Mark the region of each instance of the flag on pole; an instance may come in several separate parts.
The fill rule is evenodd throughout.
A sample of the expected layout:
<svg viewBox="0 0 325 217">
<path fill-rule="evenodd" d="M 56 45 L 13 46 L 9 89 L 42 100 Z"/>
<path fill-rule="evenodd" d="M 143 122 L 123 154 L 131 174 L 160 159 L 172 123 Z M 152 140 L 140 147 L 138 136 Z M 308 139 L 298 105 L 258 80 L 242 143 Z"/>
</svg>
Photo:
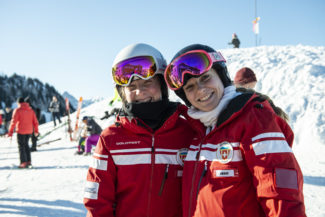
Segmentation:
<svg viewBox="0 0 325 217">
<path fill-rule="evenodd" d="M 260 17 L 256 17 L 254 21 L 253 19 L 253 31 L 255 34 L 259 34 L 259 23 Z"/>
</svg>

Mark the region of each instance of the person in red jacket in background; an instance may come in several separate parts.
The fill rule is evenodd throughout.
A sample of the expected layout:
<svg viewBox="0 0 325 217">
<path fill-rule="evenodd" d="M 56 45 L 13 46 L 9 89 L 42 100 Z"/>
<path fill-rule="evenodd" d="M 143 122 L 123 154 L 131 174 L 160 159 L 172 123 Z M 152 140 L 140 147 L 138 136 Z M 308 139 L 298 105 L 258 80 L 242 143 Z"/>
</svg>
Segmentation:
<svg viewBox="0 0 325 217">
<path fill-rule="evenodd" d="M 181 111 L 187 107 L 179 103 L 168 101 L 168 89 L 163 78 L 163 72 L 166 66 L 166 61 L 160 52 L 150 45 L 139 43 L 128 46 L 120 51 L 113 62 L 112 74 L 118 92 L 122 99 L 123 107 L 116 118 L 115 124 L 111 125 L 102 132 L 93 155 L 93 162 L 88 170 L 87 181 L 85 186 L 84 203 L 88 211 L 87 217 L 138 217 L 142 216 L 161 217 L 182 217 L 182 186 L 183 159 L 195 133 L 184 118 L 180 116 Z"/>
<path fill-rule="evenodd" d="M 247 67 L 244 67 L 242 68 L 236 72 L 236 74 L 234 78 L 234 84 L 237 88 L 241 87 L 249 89 L 254 89 L 256 85 L 257 81 L 256 76 L 253 70 Z"/>
<path fill-rule="evenodd" d="M 36 116 L 34 112 L 31 108 L 28 103 L 24 102 L 24 98 L 20 97 L 18 100 L 18 107 L 13 112 L 8 134 L 9 137 L 12 137 L 15 128 L 16 129 L 20 160 L 19 168 L 25 168 L 32 167 L 31 162 L 31 155 L 28 143 L 29 139 L 34 130 L 35 137 L 39 134 L 38 129 L 38 122 Z"/>
<path fill-rule="evenodd" d="M 212 48 L 206 45 L 194 44 L 181 49 L 174 57 L 165 70 L 165 79 L 169 87 L 190 107 L 184 115 L 200 135 L 199 139 L 195 140 L 190 147 L 184 162 L 183 181 L 183 211 L 184 217 L 273 217 L 306 217 L 303 193 L 303 175 L 292 150 L 294 135 L 290 127 L 285 120 L 276 113 L 268 100 L 261 98 L 255 91 L 238 92 L 232 84 L 223 56 Z"/>
</svg>

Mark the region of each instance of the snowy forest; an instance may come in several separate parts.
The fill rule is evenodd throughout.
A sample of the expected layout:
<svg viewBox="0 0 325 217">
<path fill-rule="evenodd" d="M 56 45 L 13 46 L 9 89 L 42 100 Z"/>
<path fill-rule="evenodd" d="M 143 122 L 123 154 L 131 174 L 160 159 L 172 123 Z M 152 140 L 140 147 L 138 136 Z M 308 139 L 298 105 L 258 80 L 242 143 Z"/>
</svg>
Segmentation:
<svg viewBox="0 0 325 217">
<path fill-rule="evenodd" d="M 33 106 L 40 109 L 43 117 L 40 122 L 43 123 L 49 120 L 49 114 L 48 107 L 51 101 L 53 96 L 56 96 L 60 104 L 60 111 L 61 115 L 65 114 L 65 100 L 63 96 L 51 85 L 47 83 L 43 84 L 40 80 L 18 75 L 15 73 L 10 76 L 4 75 L 0 75 L 0 109 L 4 109 L 7 107 L 14 108 L 18 97 L 22 97 L 24 98 L 29 97 Z M 74 111 L 74 107 L 72 105 L 71 109 Z"/>
</svg>

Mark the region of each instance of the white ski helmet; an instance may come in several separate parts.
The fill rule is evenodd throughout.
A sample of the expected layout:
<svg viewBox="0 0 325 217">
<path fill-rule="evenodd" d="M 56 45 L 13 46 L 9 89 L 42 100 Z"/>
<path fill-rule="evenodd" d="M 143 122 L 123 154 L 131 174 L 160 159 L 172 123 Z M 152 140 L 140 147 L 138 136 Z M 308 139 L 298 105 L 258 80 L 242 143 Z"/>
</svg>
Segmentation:
<svg viewBox="0 0 325 217">
<path fill-rule="evenodd" d="M 123 61 L 134 57 L 143 56 L 150 56 L 154 59 L 157 66 L 157 70 L 155 74 L 162 74 L 162 76 L 167 65 L 166 61 L 160 52 L 155 48 L 147 44 L 141 43 L 137 43 L 128 46 L 124 48 L 118 53 L 113 62 L 112 68 L 117 64 Z"/>
<path fill-rule="evenodd" d="M 114 60 L 112 66 L 112 77 L 113 75 L 113 68 L 119 63 L 125 60 L 136 57 L 147 56 L 151 56 L 154 60 L 157 68 L 155 73 L 153 74 L 155 75 L 159 75 L 159 80 L 161 84 L 161 87 L 163 98 L 167 97 L 168 99 L 168 89 L 163 77 L 164 71 L 166 69 L 167 63 L 165 59 L 159 50 L 158 50 L 152 46 L 144 43 L 135 43 L 137 44 L 133 44 L 129 45 L 121 50 L 117 55 Z M 121 97 L 120 86 L 115 82 L 118 92 Z M 114 82 L 114 77 L 113 80 Z"/>
</svg>

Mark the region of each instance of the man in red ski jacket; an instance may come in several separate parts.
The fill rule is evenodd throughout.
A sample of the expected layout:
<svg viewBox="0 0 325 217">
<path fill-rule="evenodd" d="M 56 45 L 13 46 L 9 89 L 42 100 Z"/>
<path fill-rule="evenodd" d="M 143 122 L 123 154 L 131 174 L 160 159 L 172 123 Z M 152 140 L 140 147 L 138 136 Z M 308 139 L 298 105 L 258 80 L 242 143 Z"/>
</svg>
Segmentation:
<svg viewBox="0 0 325 217">
<path fill-rule="evenodd" d="M 35 136 L 37 136 L 39 132 L 38 131 L 38 122 L 36 116 L 34 112 L 31 108 L 28 103 L 24 102 L 24 98 L 18 98 L 18 108 L 13 111 L 11 123 L 9 128 L 8 137 L 12 137 L 15 128 L 16 129 L 20 160 L 19 168 L 24 168 L 31 167 L 31 157 L 30 150 L 28 145 L 28 141 L 34 129 Z"/>
</svg>

